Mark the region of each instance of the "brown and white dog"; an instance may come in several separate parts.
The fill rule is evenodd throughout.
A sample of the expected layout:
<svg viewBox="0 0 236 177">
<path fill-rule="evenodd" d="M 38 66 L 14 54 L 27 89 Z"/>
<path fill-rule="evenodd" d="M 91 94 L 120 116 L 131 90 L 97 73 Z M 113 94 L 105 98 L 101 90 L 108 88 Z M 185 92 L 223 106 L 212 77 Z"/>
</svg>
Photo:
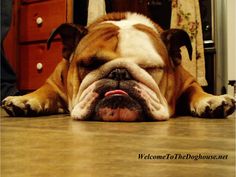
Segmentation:
<svg viewBox="0 0 236 177">
<path fill-rule="evenodd" d="M 48 47 L 55 36 L 59 34 L 62 40 L 63 48 L 62 54 L 64 59 L 58 64 L 54 71 L 41 88 L 29 94 L 22 96 L 15 96 L 7 97 L 3 102 L 3 108 L 12 116 L 37 116 L 42 115 L 55 114 L 69 111 L 73 119 L 80 120 L 124 121 L 166 120 L 175 115 L 177 104 L 181 104 L 178 109 L 187 109 L 193 116 L 206 117 L 225 117 L 234 112 L 235 108 L 235 101 L 232 96 L 227 95 L 215 96 L 204 92 L 201 87 L 195 80 L 181 65 L 181 59 L 180 46 L 186 46 L 191 57 L 192 50 L 191 43 L 187 33 L 179 29 L 172 29 L 164 31 L 156 24 L 146 17 L 139 14 L 126 12 L 128 13 L 112 13 L 100 18 L 88 27 L 77 26 L 72 24 L 63 24 L 56 29 L 48 41 Z"/>
</svg>

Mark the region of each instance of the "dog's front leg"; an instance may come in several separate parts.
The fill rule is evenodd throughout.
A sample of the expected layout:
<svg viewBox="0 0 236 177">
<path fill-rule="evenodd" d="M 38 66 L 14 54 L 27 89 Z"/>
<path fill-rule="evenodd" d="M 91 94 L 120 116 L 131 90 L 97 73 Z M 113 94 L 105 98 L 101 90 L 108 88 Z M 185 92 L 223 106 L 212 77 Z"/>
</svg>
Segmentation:
<svg viewBox="0 0 236 177">
<path fill-rule="evenodd" d="M 187 94 L 188 101 L 190 110 L 192 115 L 194 116 L 210 118 L 221 118 L 226 117 L 234 112 L 235 108 L 235 101 L 233 97 L 227 94 L 218 96 L 209 94 L 203 91 L 203 90 L 199 84 L 195 83 L 194 83 L 186 90 L 185 94 Z"/>
<path fill-rule="evenodd" d="M 4 99 L 2 103 L 2 106 L 10 116 L 33 116 L 46 115 L 59 113 L 63 113 L 67 110 L 65 102 L 62 98 L 58 92 L 57 93 L 51 84 L 45 83 L 42 87 L 35 91 L 31 93 L 27 94 L 23 96 L 10 96 Z"/>
</svg>

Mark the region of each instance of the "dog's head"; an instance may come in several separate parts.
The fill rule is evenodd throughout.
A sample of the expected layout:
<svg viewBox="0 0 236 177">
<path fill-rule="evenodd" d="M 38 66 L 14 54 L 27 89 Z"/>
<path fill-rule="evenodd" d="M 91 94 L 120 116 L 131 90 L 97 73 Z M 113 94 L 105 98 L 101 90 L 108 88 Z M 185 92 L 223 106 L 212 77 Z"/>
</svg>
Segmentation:
<svg viewBox="0 0 236 177">
<path fill-rule="evenodd" d="M 180 50 L 181 46 L 186 45 L 191 55 L 191 44 L 188 35 L 183 30 L 173 29 L 164 31 L 156 24 L 144 16 L 133 13 L 112 13 L 99 19 L 87 28 L 70 24 L 63 24 L 55 30 L 48 42 L 50 48 L 50 43 L 57 33 L 61 36 L 63 45 L 63 57 L 70 63 L 67 75 L 67 92 L 70 112 L 73 118 L 81 120 L 125 121 L 152 120 L 167 120 L 170 116 L 169 106 L 166 98 L 168 95 L 167 89 L 174 78 L 170 77 L 170 72 L 174 72 L 175 66 L 179 64 L 181 59 Z"/>
</svg>

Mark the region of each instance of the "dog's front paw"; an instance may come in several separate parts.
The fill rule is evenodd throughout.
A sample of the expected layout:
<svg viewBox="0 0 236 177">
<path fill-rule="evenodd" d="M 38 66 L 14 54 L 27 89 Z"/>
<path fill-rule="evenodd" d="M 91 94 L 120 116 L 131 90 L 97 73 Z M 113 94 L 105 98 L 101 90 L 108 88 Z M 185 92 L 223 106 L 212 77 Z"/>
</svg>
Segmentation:
<svg viewBox="0 0 236 177">
<path fill-rule="evenodd" d="M 41 104 L 38 99 L 26 97 L 27 96 L 10 96 L 3 100 L 2 105 L 2 106 L 5 110 L 10 116 L 37 116 L 43 109 Z"/>
<path fill-rule="evenodd" d="M 218 96 L 211 96 L 201 99 L 194 103 L 190 105 L 190 109 L 193 116 L 204 117 L 209 118 L 222 118 L 226 117 L 231 114 L 235 111 L 235 102 L 234 98 L 228 95 L 222 95 Z"/>
</svg>

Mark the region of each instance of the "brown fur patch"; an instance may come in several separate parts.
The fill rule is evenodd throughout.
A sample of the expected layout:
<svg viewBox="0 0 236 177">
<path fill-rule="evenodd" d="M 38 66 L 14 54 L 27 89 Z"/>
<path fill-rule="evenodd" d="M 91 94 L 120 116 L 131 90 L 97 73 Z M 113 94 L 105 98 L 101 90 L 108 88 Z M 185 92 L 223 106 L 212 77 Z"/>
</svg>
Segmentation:
<svg viewBox="0 0 236 177">
<path fill-rule="evenodd" d="M 90 25 L 89 24 L 88 29 L 94 28 L 95 27 L 99 24 L 105 21 L 119 21 L 126 18 L 127 14 L 128 13 L 122 12 L 113 12 L 115 13 L 111 13 L 107 15 L 103 16 L 99 18 L 94 22 Z"/>
</svg>

